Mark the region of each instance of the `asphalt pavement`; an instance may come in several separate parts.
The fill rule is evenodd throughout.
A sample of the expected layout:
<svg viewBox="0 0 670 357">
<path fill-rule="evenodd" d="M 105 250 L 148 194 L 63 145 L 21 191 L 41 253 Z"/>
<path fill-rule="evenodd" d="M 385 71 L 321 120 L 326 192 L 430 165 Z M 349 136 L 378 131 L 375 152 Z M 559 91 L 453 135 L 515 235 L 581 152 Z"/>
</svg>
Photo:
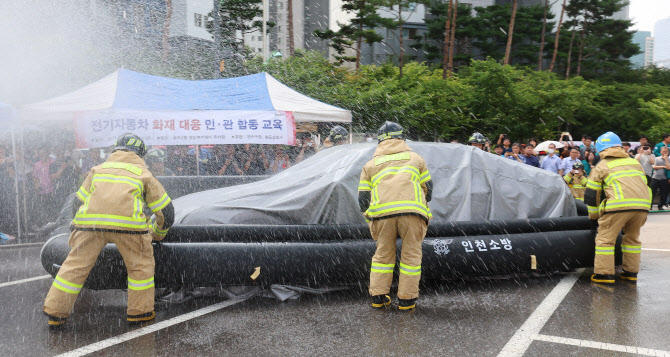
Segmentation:
<svg viewBox="0 0 670 357">
<path fill-rule="evenodd" d="M 40 307 L 52 281 L 43 270 L 39 259 L 40 245 L 0 245 L 0 320 L 3 324 L 0 336 L 0 356 L 74 356 L 87 354 L 105 356 L 295 356 L 328 355 L 422 356 L 429 355 L 467 356 L 593 356 L 670 355 L 670 234 L 670 214 L 652 214 L 643 228 L 643 248 L 640 281 L 636 284 L 619 281 L 612 287 L 590 283 L 591 269 L 564 274 L 491 277 L 433 283 L 422 286 L 420 305 L 414 313 L 401 313 L 395 308 L 379 311 L 370 308 L 364 282 L 347 290 L 319 295 L 304 295 L 298 299 L 282 302 L 270 298 L 230 299 L 218 297 L 192 299 L 182 304 L 157 304 L 157 320 L 132 328 L 125 323 L 125 291 L 83 291 L 70 318 L 61 330 L 49 330 Z"/>
</svg>

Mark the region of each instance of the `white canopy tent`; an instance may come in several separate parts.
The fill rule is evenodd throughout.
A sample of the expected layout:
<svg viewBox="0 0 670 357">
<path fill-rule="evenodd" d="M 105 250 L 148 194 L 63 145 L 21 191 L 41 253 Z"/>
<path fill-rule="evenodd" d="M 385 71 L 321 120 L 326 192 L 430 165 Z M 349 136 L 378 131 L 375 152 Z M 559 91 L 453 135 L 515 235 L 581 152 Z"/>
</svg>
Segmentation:
<svg viewBox="0 0 670 357">
<path fill-rule="evenodd" d="M 120 110 L 147 111 L 189 111 L 197 116 L 198 112 L 209 110 L 236 111 L 263 110 L 292 112 L 296 122 L 318 122 L 351 123 L 351 111 L 340 108 L 318 101 L 300 93 L 283 84 L 267 73 L 262 73 L 239 77 L 213 80 L 185 80 L 155 76 L 122 69 L 111 74 L 78 90 L 47 100 L 22 107 L 22 119 L 27 120 L 72 120 L 77 112 Z"/>
</svg>

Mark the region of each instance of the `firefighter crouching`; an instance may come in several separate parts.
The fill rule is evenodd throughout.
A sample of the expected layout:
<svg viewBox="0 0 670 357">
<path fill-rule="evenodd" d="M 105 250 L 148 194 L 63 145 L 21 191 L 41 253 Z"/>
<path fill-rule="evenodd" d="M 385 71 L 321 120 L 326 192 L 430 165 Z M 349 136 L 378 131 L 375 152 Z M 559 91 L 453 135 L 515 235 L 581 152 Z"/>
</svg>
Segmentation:
<svg viewBox="0 0 670 357">
<path fill-rule="evenodd" d="M 174 210 L 171 200 L 160 183 L 148 170 L 143 158 L 146 152 L 146 146 L 140 138 L 132 134 L 123 134 L 117 141 L 114 150 L 105 163 L 92 168 L 76 195 L 82 203 L 72 222 L 72 232 L 69 239 L 71 251 L 60 269 L 46 298 L 43 309 L 48 318 L 48 326 L 55 327 L 63 324 L 71 312 L 73 305 L 101 251 L 109 243 L 114 243 L 122 255 L 128 274 L 128 296 L 127 319 L 131 324 L 154 319 L 154 261 L 152 240 L 161 241 L 174 221 Z M 149 222 L 143 211 L 145 205 L 154 213 Z"/>
<path fill-rule="evenodd" d="M 574 198 L 581 201 L 584 201 L 584 194 L 586 187 L 587 179 L 584 175 L 584 166 L 582 162 L 578 161 L 572 165 L 573 170 L 563 177 L 565 181 L 568 185 Z"/>
<path fill-rule="evenodd" d="M 615 267 L 614 259 L 616 238 L 622 229 L 624 233 L 622 242 L 623 262 L 623 271 L 619 277 L 624 280 L 636 282 L 640 264 L 641 243 L 639 239 L 641 228 L 646 221 L 651 204 L 651 194 L 643 168 L 637 160 L 630 158 L 622 146 L 620 138 L 612 132 L 608 132 L 599 137 L 596 143 L 596 149 L 600 154 L 601 160 L 591 173 L 587 181 L 584 201 L 587 205 L 590 219 L 598 221 L 598 230 L 596 238 L 594 273 L 591 278 L 592 282 L 611 284 L 615 282 Z"/>
<path fill-rule="evenodd" d="M 432 196 L 432 181 L 424 159 L 409 148 L 403 138 L 403 129 L 399 124 L 387 121 L 379 130 L 378 137 L 379 143 L 372 160 L 366 163 L 362 170 L 359 186 L 359 206 L 369 223 L 371 235 L 377 243 L 377 249 L 372 259 L 369 290 L 374 308 L 382 308 L 390 305 L 391 299 L 389 295 L 396 261 L 396 240 L 399 235 L 403 241 L 399 268 L 398 301 L 399 309 L 407 311 L 414 309 L 419 295 L 419 283 L 421 274 L 422 242 L 426 234 L 428 222 L 432 215 L 427 205 Z"/>
</svg>

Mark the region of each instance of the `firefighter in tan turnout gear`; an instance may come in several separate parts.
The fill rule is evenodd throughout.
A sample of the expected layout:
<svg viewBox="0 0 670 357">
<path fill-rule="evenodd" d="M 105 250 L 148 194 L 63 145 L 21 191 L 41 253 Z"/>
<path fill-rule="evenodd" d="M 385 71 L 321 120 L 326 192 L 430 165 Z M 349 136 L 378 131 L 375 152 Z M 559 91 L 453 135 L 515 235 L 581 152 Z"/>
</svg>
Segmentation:
<svg viewBox="0 0 670 357">
<path fill-rule="evenodd" d="M 154 319 L 154 261 L 152 240 L 161 241 L 174 221 L 174 210 L 171 200 L 160 183 L 148 170 L 143 158 L 146 152 L 146 146 L 140 138 L 132 134 L 123 134 L 117 141 L 113 152 L 104 163 L 92 168 L 76 195 L 82 203 L 72 222 L 72 232 L 69 239 L 71 251 L 57 274 L 44 303 L 43 309 L 48 318 L 48 324 L 52 327 L 62 325 L 71 312 L 73 305 L 101 251 L 108 243 L 114 243 L 122 255 L 128 274 L 128 296 L 127 319 L 131 324 Z M 154 213 L 150 220 L 142 213 L 145 206 Z"/>
<path fill-rule="evenodd" d="M 586 186 L 587 179 L 584 175 L 584 164 L 580 161 L 576 161 L 572 166 L 573 170 L 563 177 L 564 180 L 568 185 L 574 198 L 581 201 L 584 201 L 584 194 Z"/>
<path fill-rule="evenodd" d="M 646 221 L 651 204 L 651 191 L 647 185 L 647 180 L 643 169 L 638 161 L 631 158 L 623 148 L 620 138 L 612 132 L 608 132 L 599 137 L 596 143 L 596 148 L 600 154 L 601 160 L 591 173 L 587 181 L 584 200 L 588 207 L 589 217 L 593 220 L 598 220 L 598 230 L 596 238 L 594 273 L 591 278 L 592 282 L 611 284 L 615 283 L 615 243 L 619 232 L 623 229 L 622 251 L 623 255 L 623 271 L 619 277 L 624 280 L 636 282 L 640 264 L 641 243 L 639 239 L 641 228 Z"/>
<path fill-rule="evenodd" d="M 402 240 L 402 249 L 399 267 L 398 304 L 400 310 L 414 310 L 419 293 L 419 283 L 421 274 L 422 244 L 431 214 L 427 204 L 431 200 L 432 190 L 431 176 L 423 158 L 412 151 L 403 138 L 403 129 L 399 124 L 387 121 L 379 130 L 378 135 L 379 144 L 372 159 L 363 166 L 359 186 L 359 205 L 369 224 L 372 237 L 377 243 L 376 252 L 372 259 L 369 291 L 372 296 L 372 307 L 381 308 L 390 305 L 391 301 L 389 294 L 396 261 L 396 240 L 399 235 Z"/>
</svg>

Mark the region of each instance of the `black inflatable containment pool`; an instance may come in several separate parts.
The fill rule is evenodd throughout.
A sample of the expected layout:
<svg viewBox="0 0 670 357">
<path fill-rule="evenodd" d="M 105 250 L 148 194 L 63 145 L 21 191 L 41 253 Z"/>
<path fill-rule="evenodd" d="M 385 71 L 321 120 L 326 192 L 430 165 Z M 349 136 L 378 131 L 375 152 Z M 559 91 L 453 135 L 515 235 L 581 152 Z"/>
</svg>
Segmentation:
<svg viewBox="0 0 670 357">
<path fill-rule="evenodd" d="M 270 283 L 323 285 L 362 282 L 368 280 L 370 261 L 376 247 L 366 226 L 250 226 L 231 225 L 198 227 L 175 226 L 162 243 L 154 244 L 157 287 L 194 286 L 215 286 L 231 284 L 248 284 L 252 282 L 250 276 L 257 266 L 261 268 L 257 282 Z M 538 271 L 566 270 L 593 266 L 595 232 L 587 217 L 577 217 L 474 223 L 460 222 L 444 225 L 431 225 L 423 244 L 422 279 L 436 280 L 472 276 L 531 272 L 531 254 L 536 257 Z M 122 289 L 127 287 L 126 271 L 121 257 L 114 245 L 108 245 L 102 252 L 85 285 L 89 289 Z M 42 248 L 42 264 L 50 274 L 55 275 L 71 249 L 67 246 L 68 232 L 62 230 Z M 617 245 L 617 260 L 622 256 Z"/>
</svg>

